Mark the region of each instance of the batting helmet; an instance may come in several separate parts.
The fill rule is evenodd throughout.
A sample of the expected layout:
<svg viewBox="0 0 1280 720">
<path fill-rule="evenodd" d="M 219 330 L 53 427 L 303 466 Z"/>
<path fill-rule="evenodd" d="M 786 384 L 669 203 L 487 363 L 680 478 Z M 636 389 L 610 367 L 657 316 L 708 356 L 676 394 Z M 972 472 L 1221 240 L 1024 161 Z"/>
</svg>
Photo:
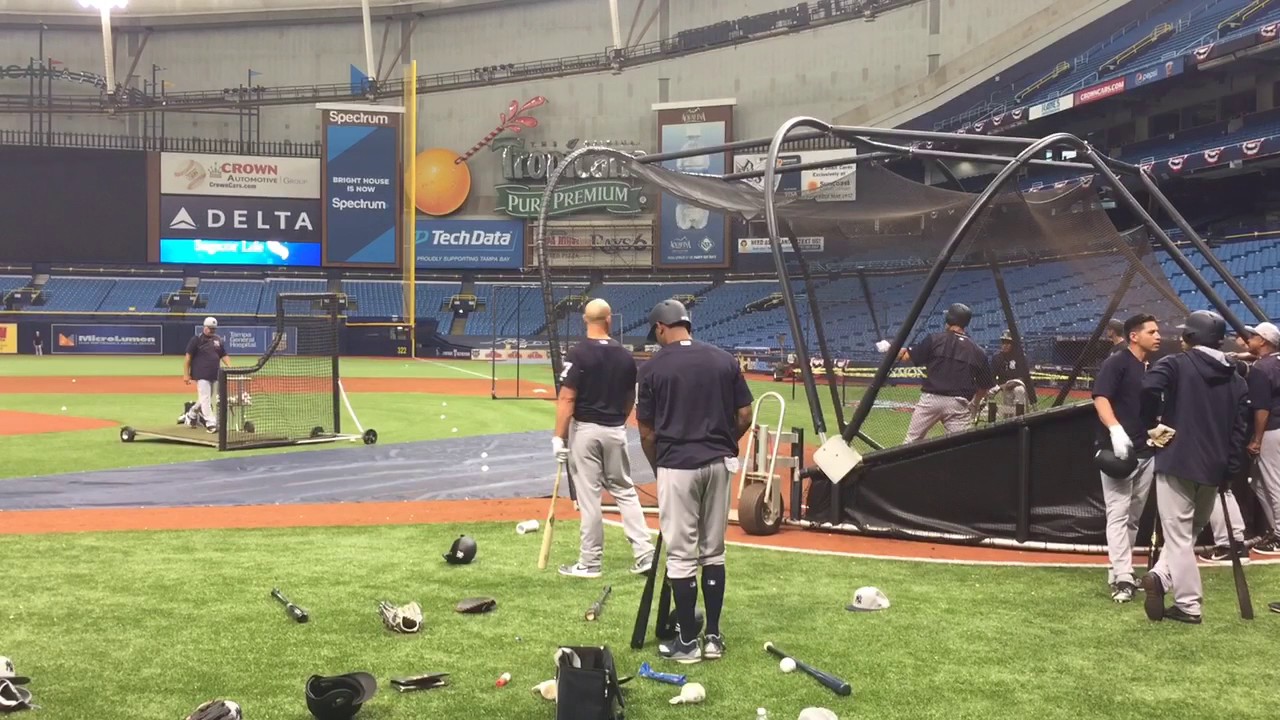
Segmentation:
<svg viewBox="0 0 1280 720">
<path fill-rule="evenodd" d="M 338 676 L 328 677 L 312 675 L 307 682 L 305 692 L 308 709 L 317 720 L 346 720 L 356 714 L 364 702 L 372 698 L 376 691 L 376 680 L 370 673 L 356 672 Z"/>
<path fill-rule="evenodd" d="M 1191 313 L 1184 324 L 1179 326 L 1182 331 L 1182 338 L 1191 346 L 1202 346 L 1217 348 L 1224 342 L 1226 334 L 1226 324 L 1223 318 L 1215 312 L 1202 310 Z"/>
<path fill-rule="evenodd" d="M 1095 456 L 1095 463 L 1099 470 L 1110 477 L 1117 479 L 1123 479 L 1128 477 L 1136 470 L 1138 462 L 1136 455 L 1131 453 L 1126 459 L 1119 459 L 1111 449 L 1100 449 Z"/>
<path fill-rule="evenodd" d="M 656 330 L 658 324 L 673 326 L 684 322 L 691 330 L 692 324 L 687 309 L 683 303 L 674 299 L 668 299 L 660 302 L 652 309 L 648 317 L 650 328 L 647 340 L 652 343 L 657 341 Z"/>
<path fill-rule="evenodd" d="M 477 544 L 473 539 L 464 535 L 454 541 L 448 553 L 443 556 L 446 561 L 451 564 L 469 564 L 475 557 L 477 550 Z"/>
<path fill-rule="evenodd" d="M 972 317 L 972 309 L 963 303 L 956 303 L 949 306 L 945 315 L 945 320 L 946 324 L 963 328 L 967 327 Z"/>
</svg>

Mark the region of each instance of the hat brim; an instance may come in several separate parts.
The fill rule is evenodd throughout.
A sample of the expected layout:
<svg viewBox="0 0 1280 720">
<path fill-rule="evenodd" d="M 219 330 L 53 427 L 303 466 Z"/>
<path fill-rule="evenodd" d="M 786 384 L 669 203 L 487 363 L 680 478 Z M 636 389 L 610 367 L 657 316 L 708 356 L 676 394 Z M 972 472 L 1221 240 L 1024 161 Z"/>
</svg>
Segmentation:
<svg viewBox="0 0 1280 720">
<path fill-rule="evenodd" d="M 875 607 L 873 608 L 866 608 L 857 606 L 853 604 L 849 604 L 845 606 L 845 610 L 852 612 L 877 612 L 888 608 Z"/>
</svg>

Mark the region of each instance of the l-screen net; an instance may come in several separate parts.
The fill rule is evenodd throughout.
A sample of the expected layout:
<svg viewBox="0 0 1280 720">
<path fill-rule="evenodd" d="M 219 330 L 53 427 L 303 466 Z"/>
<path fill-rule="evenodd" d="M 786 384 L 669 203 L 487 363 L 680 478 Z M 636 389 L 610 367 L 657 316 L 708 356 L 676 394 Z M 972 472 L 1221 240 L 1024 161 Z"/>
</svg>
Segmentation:
<svg viewBox="0 0 1280 720">
<path fill-rule="evenodd" d="M 275 330 L 271 344 L 266 353 L 252 367 L 223 369 L 219 382 L 219 417 L 226 419 L 220 424 L 225 436 L 225 449 L 238 449 L 330 438 L 340 433 L 341 401 L 339 397 L 339 320 L 342 309 L 341 297 L 336 294 L 282 294 L 277 297 Z"/>
</svg>

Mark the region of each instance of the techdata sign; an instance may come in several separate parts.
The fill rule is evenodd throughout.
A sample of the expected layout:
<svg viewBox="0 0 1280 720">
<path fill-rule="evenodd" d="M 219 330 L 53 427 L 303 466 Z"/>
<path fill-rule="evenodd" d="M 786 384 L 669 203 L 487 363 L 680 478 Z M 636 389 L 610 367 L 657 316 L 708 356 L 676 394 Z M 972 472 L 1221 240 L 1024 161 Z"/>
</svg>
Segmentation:
<svg viewBox="0 0 1280 720">
<path fill-rule="evenodd" d="M 659 202 L 659 240 L 656 261 L 659 267 L 720 268 L 728 266 L 727 242 L 729 226 L 722 213 L 714 213 L 664 193 Z M 732 141 L 733 107 L 736 101 L 716 100 L 697 104 L 663 103 L 652 106 L 658 114 L 658 128 L 662 153 L 699 149 Z M 726 172 L 726 152 L 710 155 L 698 155 L 663 162 L 666 169 L 687 173 L 721 175 Z"/>
<path fill-rule="evenodd" d="M 395 266 L 398 261 L 397 231 L 400 224 L 400 133 L 402 108 L 353 105 L 322 105 L 324 149 L 324 224 L 325 264 L 347 266 Z"/>
<path fill-rule="evenodd" d="M 184 238 L 254 240 L 272 240 L 291 243 L 321 243 L 320 200 L 267 199 L 231 197 L 185 196 L 161 196 L 161 236 L 165 238 Z"/>
<path fill-rule="evenodd" d="M 270 347 L 275 335 L 275 327 L 253 326 L 230 326 L 220 325 L 215 332 L 223 338 L 227 353 L 231 355 L 249 355 L 260 356 L 265 354 Z M 280 345 L 276 350 L 276 354 L 296 355 L 296 327 L 287 326 Z M 195 336 L 203 333 L 203 327 L 196 324 L 193 328 Z"/>
<path fill-rule="evenodd" d="M 471 270 L 478 269 L 512 270 L 520 268 L 524 257 L 524 237 L 525 225 L 522 221 L 499 220 L 448 220 L 419 218 L 416 224 L 415 243 L 417 268 L 429 269 Z"/>
<path fill-rule="evenodd" d="M 177 153 L 162 153 L 160 163 L 160 188 L 162 194 L 205 195 L 315 199 L 320 198 L 320 161 L 312 158 L 263 157 L 249 156 Z"/>
<path fill-rule="evenodd" d="M 59 354 L 162 354 L 162 327 L 158 325 L 105 325 L 53 324 L 51 330 L 52 339 L 51 352 Z"/>
<path fill-rule="evenodd" d="M 317 243 L 296 243 L 267 240 L 248 240 L 161 238 L 159 245 L 159 260 L 163 264 L 222 265 L 245 265 L 315 267 L 321 266 L 321 245 Z"/>
</svg>

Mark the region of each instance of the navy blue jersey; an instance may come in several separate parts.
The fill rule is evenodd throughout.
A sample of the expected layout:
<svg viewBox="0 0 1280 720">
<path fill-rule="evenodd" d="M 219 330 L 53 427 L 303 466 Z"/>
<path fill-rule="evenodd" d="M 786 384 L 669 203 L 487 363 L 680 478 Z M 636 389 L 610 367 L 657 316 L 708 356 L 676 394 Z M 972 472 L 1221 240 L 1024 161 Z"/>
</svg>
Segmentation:
<svg viewBox="0 0 1280 720">
<path fill-rule="evenodd" d="M 929 334 L 908 350 L 911 362 L 916 365 L 926 367 L 927 375 L 922 385 L 923 392 L 946 396 L 972 398 L 979 388 L 990 388 L 994 383 L 988 359 L 981 349 L 967 335 L 946 331 Z"/>
<path fill-rule="evenodd" d="M 226 355 L 225 345 L 222 338 L 216 334 L 206 335 L 202 333 L 196 336 L 189 342 L 185 354 L 191 357 L 190 372 L 192 379 L 213 382 L 217 381 L 219 360 Z"/>
<path fill-rule="evenodd" d="M 613 427 L 624 425 L 634 403 L 637 372 L 636 364 L 630 352 L 613 339 L 587 339 L 571 348 L 566 356 L 561 375 L 562 386 L 576 390 L 574 420 Z"/>
<path fill-rule="evenodd" d="M 1149 448 L 1147 441 L 1148 437 L 1141 416 L 1141 398 L 1143 377 L 1146 371 L 1146 364 L 1136 358 L 1132 352 L 1111 353 L 1099 368 L 1092 390 L 1092 398 L 1104 397 L 1110 402 L 1114 415 L 1130 438 L 1134 446 L 1140 453 Z M 1099 448 L 1111 448 L 1110 433 L 1099 419 L 1097 440 Z"/>
<path fill-rule="evenodd" d="M 991 359 L 995 382 L 1000 384 L 1017 379 L 1023 379 L 1024 370 L 1023 361 L 1019 353 L 1012 351 L 1006 352 L 1000 351 Z"/>
<path fill-rule="evenodd" d="M 656 432 L 658 466 L 671 469 L 697 469 L 711 462 L 738 455 L 737 410 L 752 405 L 753 397 L 737 363 L 729 353 L 706 343 L 690 340 L 666 345 L 640 368 L 636 414 L 639 421 L 652 424 Z"/>
<path fill-rule="evenodd" d="M 1254 363 L 1247 376 L 1252 411 L 1266 410 L 1270 413 L 1266 427 L 1267 431 L 1280 429 L 1280 353 L 1274 353 L 1263 357 Z"/>
<path fill-rule="evenodd" d="M 1159 422 L 1174 429 L 1176 434 L 1166 447 L 1156 450 L 1154 470 L 1200 484 L 1217 486 L 1244 469 L 1250 409 L 1247 383 L 1221 354 L 1195 348 L 1185 352 L 1168 356 L 1155 363 L 1143 377 L 1142 416 L 1144 427 L 1153 428 Z"/>
</svg>

